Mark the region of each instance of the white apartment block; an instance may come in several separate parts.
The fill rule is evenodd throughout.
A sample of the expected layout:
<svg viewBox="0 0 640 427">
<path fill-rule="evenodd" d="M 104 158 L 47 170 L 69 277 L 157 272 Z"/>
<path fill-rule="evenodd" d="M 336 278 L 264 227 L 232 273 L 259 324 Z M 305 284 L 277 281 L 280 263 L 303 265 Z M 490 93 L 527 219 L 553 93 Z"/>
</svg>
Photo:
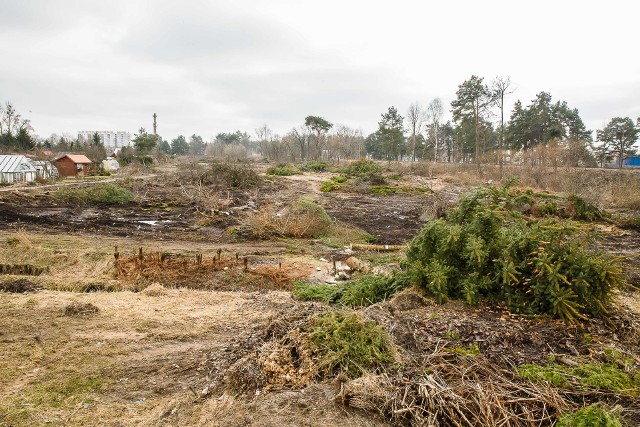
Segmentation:
<svg viewBox="0 0 640 427">
<path fill-rule="evenodd" d="M 117 149 L 123 147 L 127 147 L 131 145 L 131 135 L 129 132 L 121 131 L 113 132 L 115 131 L 78 131 L 78 139 L 83 142 L 88 142 L 92 140 L 95 133 L 97 133 L 106 149 Z"/>
</svg>

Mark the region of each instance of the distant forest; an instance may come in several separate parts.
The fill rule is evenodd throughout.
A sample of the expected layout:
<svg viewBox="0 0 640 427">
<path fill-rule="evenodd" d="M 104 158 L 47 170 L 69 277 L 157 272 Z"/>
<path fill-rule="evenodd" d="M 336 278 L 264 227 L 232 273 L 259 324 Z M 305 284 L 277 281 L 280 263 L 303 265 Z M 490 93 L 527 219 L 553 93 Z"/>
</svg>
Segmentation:
<svg viewBox="0 0 640 427">
<path fill-rule="evenodd" d="M 403 115 L 394 105 L 381 114 L 376 131 L 366 136 L 360 131 L 345 125 L 331 123 L 332 118 L 309 115 L 296 127 L 284 135 L 275 135 L 266 123 L 251 134 L 244 131 L 220 133 L 209 142 L 195 134 L 188 138 L 181 135 L 170 142 L 141 128 L 135 135 L 132 148 L 122 150 L 121 156 L 125 161 L 140 157 L 176 155 L 207 155 L 241 159 L 254 155 L 278 161 L 337 160 L 367 157 L 378 160 L 428 161 L 458 163 L 525 163 L 591 167 L 621 164 L 618 160 L 635 154 L 640 131 L 640 117 L 635 121 L 629 117 L 615 117 L 594 133 L 586 128 L 577 109 L 543 91 L 526 104 L 518 100 L 511 111 L 505 111 L 505 99 L 514 92 L 509 78 L 497 77 L 487 84 L 483 78 L 474 75 L 460 84 L 450 107 L 453 119 L 443 122 L 445 107 L 438 97 L 423 105 L 417 102 L 410 105 Z M 96 162 L 108 155 L 97 133 L 91 141 L 81 141 L 70 135 L 41 138 L 34 135 L 30 121 L 22 117 L 10 102 L 0 105 L 0 153 L 50 150 L 54 152 L 83 152 Z"/>
</svg>

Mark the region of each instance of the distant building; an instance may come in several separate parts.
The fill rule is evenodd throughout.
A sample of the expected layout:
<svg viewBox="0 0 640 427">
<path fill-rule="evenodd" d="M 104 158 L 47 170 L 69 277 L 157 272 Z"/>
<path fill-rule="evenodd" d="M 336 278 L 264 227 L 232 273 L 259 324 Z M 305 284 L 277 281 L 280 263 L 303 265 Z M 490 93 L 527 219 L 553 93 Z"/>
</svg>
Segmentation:
<svg viewBox="0 0 640 427">
<path fill-rule="evenodd" d="M 37 176 L 37 171 L 28 158 L 23 155 L 0 155 L 0 183 L 5 184 L 11 184 L 19 182 L 32 182 L 36 180 Z"/>
<path fill-rule="evenodd" d="M 623 168 L 640 168 L 640 156 L 636 155 L 630 155 L 625 157 L 622 164 Z M 619 167 L 619 157 L 616 156 L 613 161 L 607 164 L 606 167 L 617 168 Z"/>
<path fill-rule="evenodd" d="M 623 163 L 623 167 L 629 167 L 640 168 L 640 156 L 634 156 L 636 155 L 632 156 L 629 156 L 624 159 Z"/>
<path fill-rule="evenodd" d="M 107 157 L 107 159 L 103 160 L 102 163 L 105 171 L 112 172 L 118 171 L 120 169 L 120 165 L 118 161 L 112 157 Z"/>
<path fill-rule="evenodd" d="M 119 131 L 78 131 L 78 140 L 82 142 L 91 142 L 95 133 L 98 133 L 101 141 L 107 150 L 113 150 L 124 147 L 127 147 L 131 145 L 131 135 L 129 132 Z"/>
<path fill-rule="evenodd" d="M 55 159 L 53 162 L 58 170 L 60 176 L 65 177 L 87 176 L 89 173 L 89 166 L 93 163 L 85 155 L 66 154 Z"/>
</svg>

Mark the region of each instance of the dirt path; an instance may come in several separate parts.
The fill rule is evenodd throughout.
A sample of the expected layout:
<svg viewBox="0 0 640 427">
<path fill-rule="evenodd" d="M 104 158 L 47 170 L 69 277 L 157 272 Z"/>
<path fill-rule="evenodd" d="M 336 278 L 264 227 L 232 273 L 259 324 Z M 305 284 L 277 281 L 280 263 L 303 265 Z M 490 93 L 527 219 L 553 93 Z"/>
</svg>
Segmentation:
<svg viewBox="0 0 640 427">
<path fill-rule="evenodd" d="M 313 174 L 294 175 L 283 178 L 296 183 L 304 184 L 304 186 L 300 185 L 295 185 L 296 191 L 300 192 L 304 194 L 310 194 L 321 195 L 322 193 L 320 189 L 323 182 L 329 179 L 329 178 L 335 174 L 327 173 L 317 173 Z"/>
</svg>

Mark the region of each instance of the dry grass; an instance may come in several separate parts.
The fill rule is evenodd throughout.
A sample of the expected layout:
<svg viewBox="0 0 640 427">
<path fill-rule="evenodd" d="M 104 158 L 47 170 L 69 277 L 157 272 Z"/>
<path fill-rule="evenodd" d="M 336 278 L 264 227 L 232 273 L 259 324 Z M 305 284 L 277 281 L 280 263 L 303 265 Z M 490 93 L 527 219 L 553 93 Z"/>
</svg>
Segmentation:
<svg viewBox="0 0 640 427">
<path fill-rule="evenodd" d="M 33 248 L 33 245 L 29 236 L 29 235 L 24 228 L 20 228 L 12 233 L 7 238 L 7 243 L 11 246 L 15 247 L 22 250 L 29 250 Z"/>
<path fill-rule="evenodd" d="M 65 307 L 64 312 L 65 316 L 86 316 L 96 314 L 99 312 L 99 308 L 91 303 L 86 303 L 75 301 Z"/>
<path fill-rule="evenodd" d="M 74 426 L 104 425 L 137 426 L 164 423 L 171 425 L 221 425 L 214 419 L 206 423 L 200 421 L 209 415 L 208 401 L 217 399 L 204 399 L 195 402 L 190 387 L 199 392 L 212 381 L 212 377 L 224 371 L 233 356 L 225 351 L 234 348 L 246 332 L 268 320 L 277 304 L 289 301 L 288 294 L 275 292 L 260 297 L 264 304 L 259 307 L 243 293 L 208 292 L 171 289 L 167 295 L 153 298 L 133 292 L 79 294 L 47 291 L 34 294 L 0 294 L 0 326 L 3 342 L 0 346 L 0 425 L 27 426 L 51 425 Z M 93 305 L 100 308 L 100 315 L 64 316 L 65 307 L 74 302 Z M 227 412 L 242 417 L 242 410 L 234 406 Z M 179 410 L 169 415 L 178 405 Z"/>
<path fill-rule="evenodd" d="M 331 220 L 323 208 L 310 199 L 302 198 L 283 208 L 278 208 L 273 205 L 268 205 L 263 207 L 248 218 L 248 225 L 251 227 L 253 235 L 259 238 L 280 237 L 292 237 L 297 238 L 318 237 L 326 234 L 329 230 L 331 226 Z"/>
<path fill-rule="evenodd" d="M 400 424 L 421 425 L 450 425 L 471 427 L 481 425 L 503 425 L 528 427 L 551 425 L 558 415 L 570 407 L 561 395 L 548 385 L 524 384 L 510 371 L 498 368 L 481 357 L 462 356 L 437 352 L 427 356 L 421 365 L 429 367 L 428 372 L 411 376 L 368 375 L 343 384 L 339 397 L 347 406 L 376 412 Z"/>
<path fill-rule="evenodd" d="M 113 255 L 109 242 L 102 246 L 96 244 L 95 240 L 84 237 L 65 235 L 47 235 L 29 234 L 23 230 L 17 233 L 8 233 L 4 239 L 0 239 L 0 258 L 8 264 L 29 265 L 47 270 L 45 274 L 30 278 L 36 284 L 51 289 L 73 291 L 84 291 L 86 287 L 96 283 L 101 283 L 103 288 L 114 288 L 116 284 L 113 278 Z"/>
<path fill-rule="evenodd" d="M 420 162 L 412 164 L 392 164 L 393 169 L 404 172 L 409 171 L 418 175 L 433 177 L 440 177 L 445 181 L 456 185 L 469 186 L 480 185 L 487 182 L 504 183 L 516 176 L 521 186 L 546 191 L 569 194 L 576 194 L 590 203 L 600 207 L 613 207 L 640 210 L 640 171 L 628 169 L 619 170 L 615 169 L 581 168 L 564 166 L 518 165 L 508 165 L 482 164 L 479 174 L 477 164 Z"/>
<path fill-rule="evenodd" d="M 220 219 L 219 213 L 232 205 L 233 201 L 229 193 L 227 198 L 221 198 L 219 193 L 214 191 L 201 183 L 193 185 L 180 185 L 182 196 L 187 200 L 195 203 L 194 207 L 197 215 L 200 216 L 200 223 L 203 225 L 211 225 Z"/>
<path fill-rule="evenodd" d="M 142 290 L 141 293 L 144 295 L 150 296 L 152 297 L 163 296 L 167 295 L 167 290 L 159 283 L 154 283 Z"/>
<path fill-rule="evenodd" d="M 359 244 L 370 243 L 374 238 L 372 235 L 356 227 L 351 226 L 337 220 L 330 228 L 326 238 L 323 238 L 323 243 L 333 247 L 344 247 L 354 243 Z"/>
</svg>

